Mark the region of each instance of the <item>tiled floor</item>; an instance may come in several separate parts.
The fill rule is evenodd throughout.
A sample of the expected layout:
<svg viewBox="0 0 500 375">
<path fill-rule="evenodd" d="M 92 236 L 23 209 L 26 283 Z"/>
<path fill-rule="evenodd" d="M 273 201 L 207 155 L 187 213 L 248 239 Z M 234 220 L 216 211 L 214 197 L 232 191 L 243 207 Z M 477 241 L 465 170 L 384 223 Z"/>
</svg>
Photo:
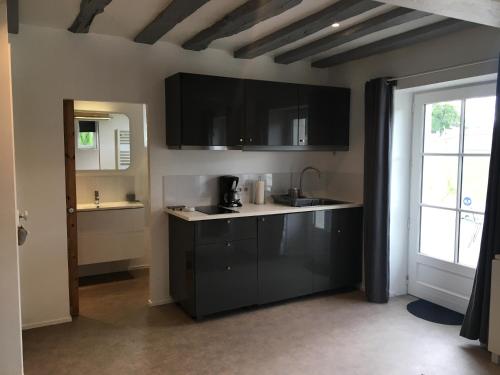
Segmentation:
<svg viewBox="0 0 500 375">
<path fill-rule="evenodd" d="M 386 305 L 367 304 L 360 292 L 337 295 L 317 296 L 262 308 L 246 310 L 197 322 L 192 321 L 175 304 L 152 308 L 147 306 L 147 278 L 143 276 L 135 279 L 81 288 L 81 316 L 72 323 L 30 330 L 24 333 L 25 373 L 38 375 L 81 374 L 218 374 L 344 374 L 348 375 L 365 374 L 414 374 L 419 375 L 500 374 L 500 368 L 489 363 L 489 352 L 458 336 L 459 327 L 437 325 L 416 318 L 408 313 L 405 307 L 411 297 L 396 298 Z"/>
</svg>

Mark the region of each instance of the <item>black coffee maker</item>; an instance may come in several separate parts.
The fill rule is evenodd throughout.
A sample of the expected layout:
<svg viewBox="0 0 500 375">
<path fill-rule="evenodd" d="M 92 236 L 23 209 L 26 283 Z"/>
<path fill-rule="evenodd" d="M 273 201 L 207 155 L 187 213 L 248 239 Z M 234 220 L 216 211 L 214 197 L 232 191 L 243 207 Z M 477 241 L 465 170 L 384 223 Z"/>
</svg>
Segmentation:
<svg viewBox="0 0 500 375">
<path fill-rule="evenodd" d="M 237 186 L 239 181 L 239 177 L 227 175 L 225 176 L 219 176 L 219 205 L 225 207 L 241 207 L 242 205 L 239 194 L 237 190 Z"/>
</svg>

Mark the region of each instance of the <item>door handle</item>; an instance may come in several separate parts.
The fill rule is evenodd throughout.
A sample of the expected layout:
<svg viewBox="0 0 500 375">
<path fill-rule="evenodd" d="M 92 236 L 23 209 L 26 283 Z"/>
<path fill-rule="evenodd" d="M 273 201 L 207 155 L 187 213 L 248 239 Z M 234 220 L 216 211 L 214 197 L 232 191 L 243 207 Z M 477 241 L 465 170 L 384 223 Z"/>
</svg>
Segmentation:
<svg viewBox="0 0 500 375">
<path fill-rule="evenodd" d="M 67 210 L 69 214 L 73 214 L 75 211 L 75 209 L 73 208 L 68 208 L 68 210 Z"/>
<path fill-rule="evenodd" d="M 18 246 L 22 246 L 25 243 L 29 233 L 21 224 L 19 227 L 18 225 Z"/>
</svg>

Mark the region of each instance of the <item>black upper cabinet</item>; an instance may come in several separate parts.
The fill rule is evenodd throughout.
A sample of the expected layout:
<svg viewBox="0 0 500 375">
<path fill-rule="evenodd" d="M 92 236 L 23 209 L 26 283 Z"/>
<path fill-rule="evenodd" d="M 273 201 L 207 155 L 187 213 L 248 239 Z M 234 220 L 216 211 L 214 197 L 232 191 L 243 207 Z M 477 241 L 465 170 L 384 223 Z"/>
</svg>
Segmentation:
<svg viewBox="0 0 500 375">
<path fill-rule="evenodd" d="M 350 92 L 350 89 L 322 86 L 317 86 L 299 85 L 299 118 L 298 122 L 301 136 L 301 141 L 300 145 L 325 146 L 333 146 L 334 149 L 348 149 L 349 143 Z M 306 134 L 305 139 L 302 134 Z"/>
<path fill-rule="evenodd" d="M 187 146 L 209 147 L 214 146 L 241 146 L 243 140 L 244 120 L 244 84 L 242 80 L 230 78 L 180 73 L 166 79 L 166 98 L 167 144 L 174 147 Z"/>
<path fill-rule="evenodd" d="M 166 79 L 165 84 L 166 106 L 166 129 L 167 145 L 172 148 L 215 148 L 219 146 L 252 150 L 347 150 L 349 146 L 350 89 L 254 80 L 247 80 L 182 73 L 178 73 Z"/>
<path fill-rule="evenodd" d="M 283 146 L 298 145 L 299 132 L 298 115 L 298 86 L 293 84 L 264 81 L 246 81 L 246 109 L 245 144 L 249 146 Z"/>
</svg>

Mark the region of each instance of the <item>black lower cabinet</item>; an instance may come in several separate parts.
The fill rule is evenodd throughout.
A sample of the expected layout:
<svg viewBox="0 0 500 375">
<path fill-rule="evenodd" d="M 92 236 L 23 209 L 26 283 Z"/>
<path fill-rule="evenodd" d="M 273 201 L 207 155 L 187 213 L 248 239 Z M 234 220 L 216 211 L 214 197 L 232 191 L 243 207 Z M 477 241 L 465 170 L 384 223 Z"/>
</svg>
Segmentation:
<svg viewBox="0 0 500 375">
<path fill-rule="evenodd" d="M 331 261 L 332 282 L 331 289 L 353 286 L 362 282 L 362 241 L 363 213 L 362 208 L 353 208 L 348 209 L 336 210 L 333 216 L 333 221 L 332 225 L 334 236 L 334 242 Z"/>
<path fill-rule="evenodd" d="M 249 239 L 230 242 L 198 246 L 195 248 L 196 254 L 196 297 L 197 315 L 206 315 L 235 308 L 257 304 L 257 239 Z"/>
<path fill-rule="evenodd" d="M 262 304 L 292 298 L 312 293 L 311 272 L 311 260 L 310 251 L 307 241 L 307 236 L 302 230 L 308 227 L 312 216 L 311 212 L 295 214 L 266 216 L 259 218 L 258 228 L 259 248 L 259 303 Z"/>
<path fill-rule="evenodd" d="M 337 215 L 338 210 L 327 210 L 323 211 L 317 211 L 313 213 L 313 220 L 309 229 L 309 244 L 312 250 L 312 289 L 314 293 L 331 290 L 333 285 L 332 281 L 333 275 L 332 263 L 333 257 L 332 253 L 337 250 L 334 246 L 334 240 L 332 224 L 333 222 L 333 217 Z"/>
<path fill-rule="evenodd" d="M 326 210 L 257 217 L 188 222 L 171 215 L 169 216 L 170 244 L 170 294 L 191 316 L 199 318 L 211 314 L 247 306 L 270 303 L 315 293 L 356 285 L 361 282 L 362 262 L 362 208 L 344 208 L 346 209 Z"/>
<path fill-rule="evenodd" d="M 313 292 L 321 292 L 341 288 L 355 286 L 362 282 L 362 237 L 363 219 L 362 208 L 337 209 L 336 210 L 318 211 L 314 213 L 314 220 L 309 232 L 309 242 L 312 248 L 312 266 Z"/>
</svg>

